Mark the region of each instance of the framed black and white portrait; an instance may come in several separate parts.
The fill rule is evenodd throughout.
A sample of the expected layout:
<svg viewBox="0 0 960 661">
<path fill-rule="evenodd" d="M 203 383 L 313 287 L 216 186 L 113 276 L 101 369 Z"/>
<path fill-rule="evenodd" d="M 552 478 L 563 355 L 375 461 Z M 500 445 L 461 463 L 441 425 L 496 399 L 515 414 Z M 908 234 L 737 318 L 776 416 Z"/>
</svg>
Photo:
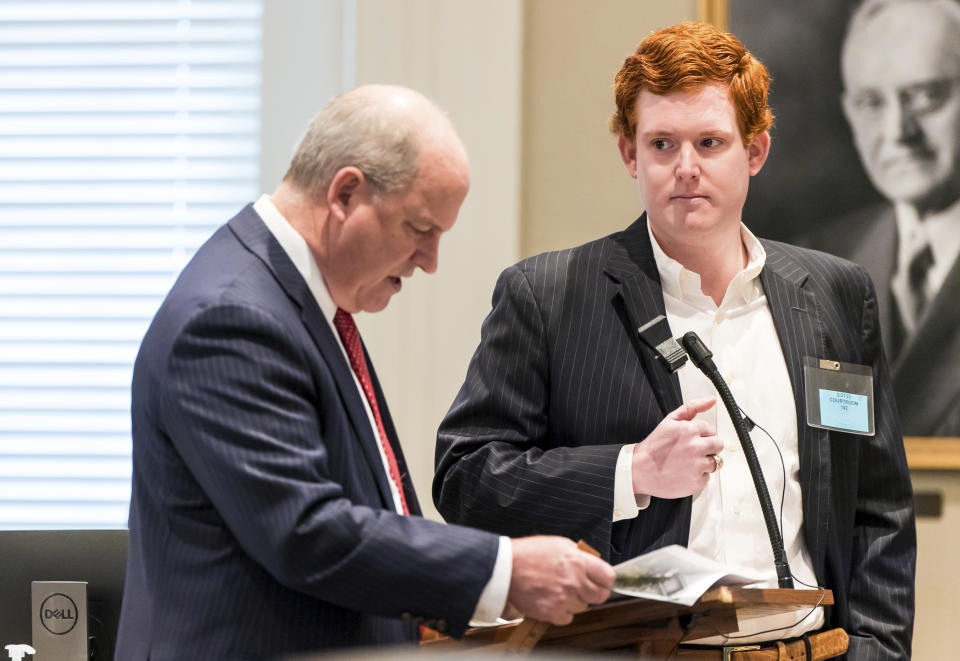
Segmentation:
<svg viewBox="0 0 960 661">
<path fill-rule="evenodd" d="M 803 3 L 770 3 L 764 0 L 701 1 L 701 18 L 724 17 L 728 28 L 768 67 L 773 77 L 770 102 L 775 115 L 771 155 L 762 172 L 752 181 L 743 220 L 758 235 L 816 248 L 856 261 L 867 269 L 875 285 L 885 349 L 905 434 L 909 436 L 960 437 L 960 0 L 809 0 Z"/>
</svg>

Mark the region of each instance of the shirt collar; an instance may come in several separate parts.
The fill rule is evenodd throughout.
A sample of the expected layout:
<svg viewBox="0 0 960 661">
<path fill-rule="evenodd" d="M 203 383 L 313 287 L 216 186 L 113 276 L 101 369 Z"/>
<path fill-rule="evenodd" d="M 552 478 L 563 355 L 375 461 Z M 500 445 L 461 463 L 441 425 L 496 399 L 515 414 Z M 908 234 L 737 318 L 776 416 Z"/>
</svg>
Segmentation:
<svg viewBox="0 0 960 661">
<path fill-rule="evenodd" d="M 274 205 L 269 195 L 263 194 L 252 206 L 289 257 L 305 281 L 328 322 L 333 326 L 333 320 L 337 307 L 330 294 L 315 259 L 306 242 Z"/>
<path fill-rule="evenodd" d="M 762 288 L 759 277 L 765 263 L 766 253 L 761 243 L 747 227 L 741 223 L 741 238 L 748 253 L 748 262 L 745 268 L 736 274 L 729 284 L 723 299 L 719 307 L 726 308 L 752 303 L 762 294 Z M 685 302 L 711 300 L 702 293 L 700 275 L 686 268 L 680 263 L 666 255 L 655 238 L 648 222 L 647 229 L 661 281 L 663 292 Z"/>
<path fill-rule="evenodd" d="M 960 198 L 945 210 L 930 215 L 921 220 L 913 207 L 907 204 L 895 204 L 898 238 L 898 270 L 903 271 L 906 263 L 925 243 L 929 243 L 935 264 L 953 264 L 960 252 Z"/>
</svg>

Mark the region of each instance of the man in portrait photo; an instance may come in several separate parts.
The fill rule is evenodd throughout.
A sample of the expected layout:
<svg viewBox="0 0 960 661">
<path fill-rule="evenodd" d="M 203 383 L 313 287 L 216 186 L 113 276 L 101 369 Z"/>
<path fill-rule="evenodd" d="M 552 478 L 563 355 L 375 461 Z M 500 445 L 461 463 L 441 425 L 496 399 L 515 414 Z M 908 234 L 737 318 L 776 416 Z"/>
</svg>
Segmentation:
<svg viewBox="0 0 960 661">
<path fill-rule="evenodd" d="M 907 435 L 960 436 L 960 379 L 955 378 L 960 364 L 960 311 L 955 301 L 960 289 L 960 36 L 960 4 L 953 0 L 867 0 L 853 11 L 841 55 L 843 90 L 842 103 L 862 164 L 872 184 L 887 201 L 842 217 L 818 232 L 816 247 L 854 260 L 866 268 L 876 285 L 881 327 L 904 431 Z"/>
</svg>

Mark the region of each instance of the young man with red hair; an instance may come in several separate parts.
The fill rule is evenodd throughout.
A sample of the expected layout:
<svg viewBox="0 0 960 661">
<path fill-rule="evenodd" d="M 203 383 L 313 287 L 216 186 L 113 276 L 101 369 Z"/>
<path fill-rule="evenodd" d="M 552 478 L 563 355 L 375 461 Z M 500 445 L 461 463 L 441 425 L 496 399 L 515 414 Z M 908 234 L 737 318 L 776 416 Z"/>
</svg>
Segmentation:
<svg viewBox="0 0 960 661">
<path fill-rule="evenodd" d="M 663 314 L 674 337 L 694 329 L 707 344 L 744 413 L 759 425 L 750 434 L 774 502 L 788 560 L 797 587 L 831 588 L 836 605 L 740 622 L 741 631 L 696 641 L 708 645 L 771 644 L 840 626 L 850 634 L 848 659 L 909 659 L 912 633 L 915 536 L 911 486 L 879 331 L 874 287 L 861 267 L 838 258 L 755 237 L 741 220 L 749 182 L 762 168 L 771 148 L 767 70 L 734 37 L 704 23 L 685 23 L 650 34 L 616 76 L 616 110 L 611 123 L 626 170 L 637 183 L 646 212 L 625 230 L 572 249 L 536 256 L 507 269 L 501 276 L 465 383 L 439 430 L 434 499 L 446 519 L 511 535 L 536 531 L 585 539 L 613 563 L 674 543 L 777 583 L 772 552 L 748 466 L 728 413 L 715 405 L 717 393 L 710 381 L 689 363 L 672 374 L 638 338 L 637 327 Z M 872 370 L 873 435 L 842 423 L 809 425 L 804 366 L 809 357 Z M 732 659 L 761 658 L 738 652 Z"/>
</svg>

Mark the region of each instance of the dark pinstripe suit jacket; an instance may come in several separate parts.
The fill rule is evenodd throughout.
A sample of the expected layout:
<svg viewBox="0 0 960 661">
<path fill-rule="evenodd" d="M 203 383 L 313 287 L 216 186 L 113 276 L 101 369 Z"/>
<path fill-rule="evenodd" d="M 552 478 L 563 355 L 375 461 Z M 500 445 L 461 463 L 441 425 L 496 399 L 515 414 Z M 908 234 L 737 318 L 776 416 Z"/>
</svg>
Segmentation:
<svg viewBox="0 0 960 661">
<path fill-rule="evenodd" d="M 134 371 L 132 397 L 134 467 L 128 570 L 116 658 L 123 661 L 267 659 L 300 650 L 415 640 L 418 617 L 457 634 L 463 630 L 492 571 L 499 542 L 495 535 L 392 513 L 392 501 L 376 442 L 349 368 L 322 313 L 299 273 L 250 205 L 213 235 L 184 270 L 157 314 L 141 346 Z M 419 511 L 382 392 L 371 370 L 384 423 L 400 463 L 408 505 Z"/>
<path fill-rule="evenodd" d="M 637 339 L 636 327 L 666 310 L 644 216 L 627 229 L 577 248 L 535 256 L 504 271 L 495 289 L 492 311 L 483 324 L 481 343 L 469 366 L 466 381 L 439 430 L 433 491 L 438 508 L 448 520 L 511 535 L 550 533 L 585 539 L 614 563 L 667 544 L 687 544 L 692 499 L 655 499 L 637 518 L 612 524 L 614 467 L 621 445 L 641 440 L 682 400 L 678 382 Z M 911 488 L 879 331 L 873 286 L 862 268 L 833 256 L 764 240 L 768 260 L 761 277 L 791 379 L 796 403 L 805 537 L 819 582 L 834 591 L 837 605 L 828 616 L 832 624 L 846 627 L 851 636 L 850 659 L 908 659 L 913 622 L 915 538 Z M 872 438 L 811 428 L 806 423 L 802 362 L 805 355 L 873 366 L 875 378 L 876 435 Z"/>
</svg>

